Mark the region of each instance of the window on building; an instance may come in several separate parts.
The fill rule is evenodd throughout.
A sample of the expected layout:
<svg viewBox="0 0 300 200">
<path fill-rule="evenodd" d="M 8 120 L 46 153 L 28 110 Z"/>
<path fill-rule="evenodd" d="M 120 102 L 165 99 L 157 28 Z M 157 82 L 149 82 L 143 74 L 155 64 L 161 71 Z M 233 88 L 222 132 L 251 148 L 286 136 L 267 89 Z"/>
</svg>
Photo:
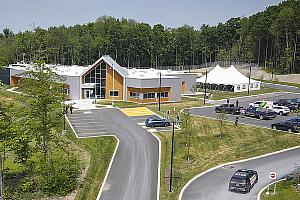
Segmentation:
<svg viewBox="0 0 300 200">
<path fill-rule="evenodd" d="M 64 93 L 65 95 L 69 95 L 70 93 L 70 89 L 68 88 L 64 88 Z"/>
<path fill-rule="evenodd" d="M 118 97 L 119 96 L 118 91 L 119 90 L 110 90 L 109 92 L 110 96 L 113 96 Z"/>
<path fill-rule="evenodd" d="M 155 95 L 157 93 L 152 92 L 150 93 L 144 93 L 143 95 L 143 99 L 151 99 L 156 98 Z"/>
<path fill-rule="evenodd" d="M 135 92 L 130 92 L 130 98 L 140 99 L 139 98 L 139 93 Z"/>
<path fill-rule="evenodd" d="M 161 93 L 160 97 L 163 98 L 167 98 L 168 96 L 168 92 L 161 92 Z M 157 93 L 157 98 L 159 98 L 159 93 Z"/>
<path fill-rule="evenodd" d="M 147 93 L 147 98 L 155 98 L 155 93 Z"/>
<path fill-rule="evenodd" d="M 259 83 L 256 83 L 255 87 L 258 88 L 259 87 Z"/>
<path fill-rule="evenodd" d="M 246 85 L 244 84 L 242 88 L 245 89 L 246 89 Z"/>
<path fill-rule="evenodd" d="M 237 88 L 237 90 L 240 90 L 240 85 L 238 85 Z"/>
<path fill-rule="evenodd" d="M 253 88 L 253 84 L 251 82 L 250 87 L 251 88 Z"/>
</svg>

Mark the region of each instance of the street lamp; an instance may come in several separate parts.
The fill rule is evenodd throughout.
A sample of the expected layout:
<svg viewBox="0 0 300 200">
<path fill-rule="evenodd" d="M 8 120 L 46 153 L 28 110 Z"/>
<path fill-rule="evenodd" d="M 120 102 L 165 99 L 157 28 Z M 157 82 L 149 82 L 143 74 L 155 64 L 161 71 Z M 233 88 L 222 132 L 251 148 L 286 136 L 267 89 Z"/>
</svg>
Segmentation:
<svg viewBox="0 0 300 200">
<path fill-rule="evenodd" d="M 179 120 L 176 122 L 173 119 L 172 124 L 172 135 L 171 150 L 171 161 L 170 172 L 169 187 L 169 192 L 172 192 L 172 187 L 173 171 L 173 162 L 174 152 L 174 148 L 175 132 L 175 123 L 178 123 L 179 125 L 180 121 Z"/>
<path fill-rule="evenodd" d="M 112 64 L 112 68 L 113 72 L 112 73 L 113 78 L 112 87 L 113 91 L 112 94 L 113 92 L 112 99 L 112 106 L 114 106 L 114 93 L 115 95 L 114 86 L 114 64 Z"/>
<path fill-rule="evenodd" d="M 249 77 L 248 90 L 248 94 L 250 94 L 250 89 L 251 75 L 251 66 L 250 64 L 249 73 Z"/>
<path fill-rule="evenodd" d="M 159 93 L 158 97 L 159 103 L 159 107 L 158 109 L 160 112 L 161 108 L 161 73 L 160 71 L 159 78 Z"/>
</svg>

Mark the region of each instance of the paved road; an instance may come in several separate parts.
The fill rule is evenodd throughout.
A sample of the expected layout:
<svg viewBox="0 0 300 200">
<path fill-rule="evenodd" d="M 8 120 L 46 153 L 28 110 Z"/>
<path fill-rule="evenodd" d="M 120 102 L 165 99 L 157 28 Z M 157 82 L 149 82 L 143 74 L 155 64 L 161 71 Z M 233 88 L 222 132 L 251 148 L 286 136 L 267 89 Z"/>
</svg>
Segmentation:
<svg viewBox="0 0 300 200">
<path fill-rule="evenodd" d="M 278 178 L 281 178 L 294 171 L 295 166 L 300 166 L 300 148 L 289 151 L 253 160 L 218 168 L 196 179 L 183 191 L 182 200 L 256 200 L 259 191 L 265 186 L 270 183 L 269 172 L 273 171 L 277 173 Z M 231 177 L 237 169 L 253 169 L 257 171 L 259 176 L 259 181 L 252 189 L 248 194 L 241 193 L 237 193 L 228 191 L 228 184 Z"/>
<path fill-rule="evenodd" d="M 117 109 L 98 109 L 100 110 L 82 111 L 75 111 L 73 115 L 68 115 L 69 120 L 73 126 L 78 136 L 83 137 L 98 136 L 112 134 L 118 137 L 120 141 L 118 148 L 102 192 L 100 198 L 102 200 L 117 200 L 121 199 L 132 200 L 153 200 L 157 199 L 158 176 L 159 150 L 159 142 L 155 137 L 140 126 L 137 123 Z"/>
<path fill-rule="evenodd" d="M 271 83 L 263 83 L 266 87 L 273 88 L 281 90 L 293 92 L 300 93 L 300 88 L 292 86 L 283 85 L 279 84 L 275 84 L 275 85 Z"/>
<path fill-rule="evenodd" d="M 288 93 L 278 93 L 274 94 L 267 94 L 254 97 L 248 97 L 238 98 L 240 106 L 247 107 L 249 106 L 249 103 L 259 100 L 266 100 L 275 101 L 279 99 L 286 98 L 293 98 L 300 97 L 300 94 Z M 270 128 L 272 123 L 285 120 L 291 118 L 296 117 L 296 113 L 292 113 L 287 116 L 278 116 L 274 119 L 270 120 L 262 120 L 254 118 L 246 117 L 239 117 L 239 123 L 243 123 L 245 124 L 261 126 L 266 128 Z M 217 118 L 217 114 L 215 112 L 215 107 L 205 107 L 201 108 L 196 108 L 190 109 L 190 113 L 194 114 L 195 115 L 204 116 L 213 118 Z M 236 116 L 232 115 L 226 115 L 227 120 L 231 121 L 235 121 Z M 226 103 L 226 100 L 223 100 L 219 101 L 214 101 L 213 103 L 219 104 Z M 230 99 L 230 102 L 235 103 L 237 99 Z"/>
</svg>

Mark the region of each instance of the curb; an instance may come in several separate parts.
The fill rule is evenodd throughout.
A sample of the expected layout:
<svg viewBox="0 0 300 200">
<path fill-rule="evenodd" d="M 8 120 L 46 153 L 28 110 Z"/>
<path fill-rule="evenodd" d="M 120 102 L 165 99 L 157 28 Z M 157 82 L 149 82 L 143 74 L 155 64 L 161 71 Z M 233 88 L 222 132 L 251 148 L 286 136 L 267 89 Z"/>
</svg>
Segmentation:
<svg viewBox="0 0 300 200">
<path fill-rule="evenodd" d="M 284 179 L 277 180 L 267 185 L 259 192 L 257 196 L 257 200 L 260 200 L 261 193 L 267 188 L 272 185 L 278 182 L 285 181 L 286 179 L 287 178 L 282 178 Z"/>
<path fill-rule="evenodd" d="M 179 196 L 179 200 L 182 200 L 182 196 L 184 191 L 193 181 L 202 176 L 212 171 L 225 166 L 235 164 L 252 160 L 269 156 L 285 152 L 291 150 L 295 149 L 300 148 L 300 146 L 295 146 L 290 148 L 281 150 L 274 152 L 262 155 L 250 158 L 237 161 L 227 162 L 229 163 L 224 163 L 209 169 L 199 174 L 194 177 L 185 185 L 184 186 L 181 191 Z"/>
</svg>

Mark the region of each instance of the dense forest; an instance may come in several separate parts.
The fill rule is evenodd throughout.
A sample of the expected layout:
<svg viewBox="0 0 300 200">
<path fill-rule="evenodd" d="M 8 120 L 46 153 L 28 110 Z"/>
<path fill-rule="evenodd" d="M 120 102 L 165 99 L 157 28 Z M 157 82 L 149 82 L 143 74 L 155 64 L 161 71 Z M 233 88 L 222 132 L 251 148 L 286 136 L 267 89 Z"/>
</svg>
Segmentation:
<svg viewBox="0 0 300 200">
<path fill-rule="evenodd" d="M 199 30 L 187 25 L 177 28 L 168 28 L 156 23 L 153 27 L 146 23 L 140 23 L 130 19 L 117 19 L 107 16 L 99 17 L 95 22 L 67 27 L 63 26 L 57 27 L 50 27 L 46 30 L 38 27 L 31 31 L 20 32 L 16 34 L 5 28 L 0 35 L 0 66 L 23 60 L 28 61 L 43 60 L 48 63 L 71 65 L 90 65 L 102 55 L 108 54 L 124 67 L 153 67 L 162 66 L 197 65 L 209 62 L 222 61 L 230 62 L 257 63 L 261 66 L 282 74 L 293 73 L 300 73 L 299 37 L 300 33 L 300 0 L 287 0 L 275 6 L 268 7 L 265 11 L 246 17 L 231 18 L 227 22 L 212 26 L 203 24 Z"/>
</svg>

